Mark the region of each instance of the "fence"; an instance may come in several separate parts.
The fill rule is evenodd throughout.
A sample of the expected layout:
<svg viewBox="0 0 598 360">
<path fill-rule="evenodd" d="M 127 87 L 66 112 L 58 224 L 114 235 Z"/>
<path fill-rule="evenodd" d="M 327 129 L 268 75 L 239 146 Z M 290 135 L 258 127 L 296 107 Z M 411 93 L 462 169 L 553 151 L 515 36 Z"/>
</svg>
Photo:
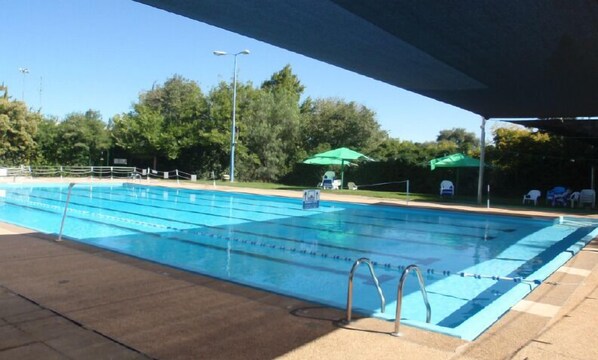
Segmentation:
<svg viewBox="0 0 598 360">
<path fill-rule="evenodd" d="M 120 179 L 171 179 L 197 181 L 197 175 L 188 173 L 178 170 L 164 171 L 160 171 L 148 168 L 144 169 L 133 167 L 111 166 L 21 166 L 10 168 L 0 168 L 0 177 L 29 177 L 33 178 L 40 177 L 82 177 Z"/>
</svg>

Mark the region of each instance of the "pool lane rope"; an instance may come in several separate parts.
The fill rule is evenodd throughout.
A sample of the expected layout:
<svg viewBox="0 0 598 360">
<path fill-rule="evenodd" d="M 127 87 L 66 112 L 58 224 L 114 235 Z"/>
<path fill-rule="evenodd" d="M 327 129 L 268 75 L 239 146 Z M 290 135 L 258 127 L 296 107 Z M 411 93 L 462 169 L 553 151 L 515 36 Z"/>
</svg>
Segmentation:
<svg viewBox="0 0 598 360">
<path fill-rule="evenodd" d="M 175 227 L 119 217 L 111 215 L 101 214 L 83 210 L 68 208 L 68 213 L 77 213 L 88 216 L 101 218 L 154 228 L 180 232 L 182 233 L 232 241 L 242 244 L 281 250 L 281 251 L 305 255 L 316 256 L 354 263 L 358 259 L 346 256 L 335 255 L 303 249 L 281 245 L 270 244 L 266 242 L 254 240 L 250 240 L 218 234 L 211 232 L 192 231 Z M 511 277 L 496 275 L 488 275 L 464 272 L 455 272 L 448 270 L 441 271 L 430 268 L 419 267 L 429 276 L 447 277 L 452 275 L 477 279 L 487 279 L 497 281 L 511 281 L 515 283 L 524 283 L 532 285 L 539 285 L 543 282 L 537 279 L 529 280 L 522 277 Z M 375 267 L 402 272 L 408 265 L 393 265 L 389 263 L 380 263 L 376 261 L 371 261 L 371 264 Z M 43 208 L 57 210 L 61 210 L 61 207 L 34 201 L 24 200 L 23 202 Z M 305 242 L 306 245 L 312 245 L 308 242 Z"/>
</svg>

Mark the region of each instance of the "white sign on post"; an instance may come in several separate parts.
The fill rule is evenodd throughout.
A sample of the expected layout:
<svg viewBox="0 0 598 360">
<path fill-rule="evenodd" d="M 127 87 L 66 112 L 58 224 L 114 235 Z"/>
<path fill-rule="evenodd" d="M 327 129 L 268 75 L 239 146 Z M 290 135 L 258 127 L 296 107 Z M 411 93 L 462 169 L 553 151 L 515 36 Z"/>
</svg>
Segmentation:
<svg viewBox="0 0 598 360">
<path fill-rule="evenodd" d="M 318 208 L 319 206 L 320 194 L 320 190 L 314 189 L 310 189 L 312 190 L 304 190 L 303 199 L 303 209 L 309 209 Z"/>
</svg>

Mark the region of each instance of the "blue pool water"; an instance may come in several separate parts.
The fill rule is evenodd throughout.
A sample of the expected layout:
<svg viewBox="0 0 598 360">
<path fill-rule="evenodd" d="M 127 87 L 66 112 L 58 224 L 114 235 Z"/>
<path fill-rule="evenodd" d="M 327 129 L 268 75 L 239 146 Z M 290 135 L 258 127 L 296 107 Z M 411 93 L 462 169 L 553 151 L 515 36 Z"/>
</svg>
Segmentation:
<svg viewBox="0 0 598 360">
<path fill-rule="evenodd" d="M 534 280 L 542 281 L 597 234 L 596 226 L 586 222 L 488 215 L 322 201 L 318 209 L 303 210 L 301 199 L 261 196 L 226 192 L 173 189 L 132 184 L 106 185 L 77 184 L 73 189 L 68 213 L 64 226 L 64 237 L 81 242 L 187 270 L 339 308 L 346 307 L 348 275 L 354 261 L 362 257 L 370 258 L 387 301 L 386 313 L 382 313 L 378 296 L 366 266 L 361 266 L 354 277 L 354 311 L 394 321 L 398 283 L 403 267 L 416 263 L 423 271 L 432 310 L 431 324 L 425 324 L 425 309 L 415 277 L 408 279 L 403 298 L 402 322 L 470 340 L 474 339 L 535 286 Z M 0 186 L 0 220 L 51 234 L 58 234 L 68 190 L 65 184 L 56 185 Z M 490 277 L 516 278 L 523 281 L 496 280 Z"/>
</svg>

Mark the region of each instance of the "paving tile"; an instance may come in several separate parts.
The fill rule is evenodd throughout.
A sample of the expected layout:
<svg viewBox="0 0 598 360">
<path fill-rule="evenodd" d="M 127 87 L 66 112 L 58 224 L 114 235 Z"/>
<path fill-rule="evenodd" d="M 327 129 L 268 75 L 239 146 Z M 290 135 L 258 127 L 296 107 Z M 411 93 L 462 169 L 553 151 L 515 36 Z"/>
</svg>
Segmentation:
<svg viewBox="0 0 598 360">
<path fill-rule="evenodd" d="M 34 339 L 30 335 L 10 324 L 6 325 L 0 326 L 0 350 L 2 350 L 20 346 L 30 343 L 34 342 Z"/>
<path fill-rule="evenodd" d="M 516 305 L 512 307 L 512 310 L 550 318 L 554 317 L 560 309 L 560 307 L 548 304 L 540 303 L 527 300 L 520 300 Z"/>
<path fill-rule="evenodd" d="M 39 359 L 48 360 L 65 360 L 70 358 L 62 354 L 42 343 L 33 343 L 31 344 L 22 346 L 10 349 L 4 351 L 0 351 L 0 360 L 41 360 Z"/>
<path fill-rule="evenodd" d="M 14 294 L 6 294 L 0 297 L 0 318 L 6 319 L 15 316 L 29 313 L 38 311 L 39 307 L 33 303 L 29 301 Z"/>
<path fill-rule="evenodd" d="M 58 316 L 53 316 L 46 318 L 38 319 L 16 324 L 15 326 L 23 332 L 27 334 L 34 339 L 38 341 L 46 341 L 65 336 L 74 336 L 80 331 L 80 327 L 68 320 Z"/>
<path fill-rule="evenodd" d="M 8 323 L 17 324 L 34 320 L 42 319 L 52 317 L 57 315 L 52 312 L 38 307 L 36 310 L 9 316 L 8 315 L 5 319 Z"/>
<path fill-rule="evenodd" d="M 143 359 L 147 357 L 137 352 L 127 348 L 101 335 L 89 330 L 80 329 L 64 336 L 48 340 L 46 344 L 73 359 L 84 359 L 88 360 L 97 359 Z"/>
</svg>

